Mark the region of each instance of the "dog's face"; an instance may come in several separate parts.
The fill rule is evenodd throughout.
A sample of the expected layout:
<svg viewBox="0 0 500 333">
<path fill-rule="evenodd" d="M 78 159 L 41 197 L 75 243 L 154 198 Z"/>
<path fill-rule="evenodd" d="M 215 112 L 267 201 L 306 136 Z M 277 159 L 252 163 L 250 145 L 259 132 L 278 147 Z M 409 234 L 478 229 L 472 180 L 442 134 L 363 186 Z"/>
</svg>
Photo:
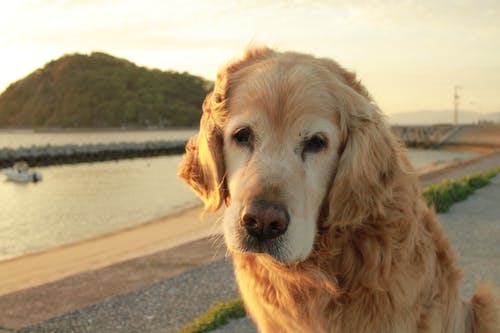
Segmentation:
<svg viewBox="0 0 500 333">
<path fill-rule="evenodd" d="M 365 207 L 372 207 L 373 203 L 364 203 L 365 196 L 377 189 L 374 183 L 381 181 L 390 164 L 390 159 L 373 153 L 373 145 L 391 146 L 375 125 L 381 121 L 365 90 L 355 79 L 354 75 L 344 70 L 333 61 L 292 53 L 277 53 L 265 50 L 249 50 L 241 60 L 231 63 L 220 71 L 213 92 L 206 97 L 199 135 L 189 142 L 180 173 L 205 202 L 206 210 L 217 210 L 223 203 L 227 205 L 223 221 L 226 243 L 232 251 L 264 253 L 283 263 L 291 263 L 303 260 L 311 254 L 319 228 L 328 223 L 355 223 L 357 214 L 368 214 Z"/>
<path fill-rule="evenodd" d="M 328 94 L 317 75 L 310 75 L 315 70 L 309 66 L 294 65 L 282 76 L 279 65 L 271 70 L 248 74 L 242 82 L 234 88 L 231 97 L 229 117 L 223 131 L 223 152 L 226 170 L 226 180 L 230 196 L 230 201 L 224 215 L 224 233 L 227 246 L 232 250 L 266 253 L 278 260 L 287 263 L 306 258 L 311 251 L 318 228 L 318 216 L 330 183 L 337 160 L 337 152 L 339 145 L 339 130 Z M 262 89 L 273 86 L 277 89 Z"/>
</svg>

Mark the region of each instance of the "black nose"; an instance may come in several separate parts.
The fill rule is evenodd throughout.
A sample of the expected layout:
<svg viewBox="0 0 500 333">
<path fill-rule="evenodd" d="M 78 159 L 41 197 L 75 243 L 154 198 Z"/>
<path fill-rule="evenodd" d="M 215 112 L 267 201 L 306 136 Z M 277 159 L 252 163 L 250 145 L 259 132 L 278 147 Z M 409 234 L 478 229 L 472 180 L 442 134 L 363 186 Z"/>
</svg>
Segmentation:
<svg viewBox="0 0 500 333">
<path fill-rule="evenodd" d="M 249 203 L 244 209 L 241 215 L 240 225 L 247 230 L 248 234 L 258 239 L 262 240 L 276 238 L 285 232 L 289 224 L 289 215 L 283 205 L 262 200 L 257 200 Z"/>
</svg>

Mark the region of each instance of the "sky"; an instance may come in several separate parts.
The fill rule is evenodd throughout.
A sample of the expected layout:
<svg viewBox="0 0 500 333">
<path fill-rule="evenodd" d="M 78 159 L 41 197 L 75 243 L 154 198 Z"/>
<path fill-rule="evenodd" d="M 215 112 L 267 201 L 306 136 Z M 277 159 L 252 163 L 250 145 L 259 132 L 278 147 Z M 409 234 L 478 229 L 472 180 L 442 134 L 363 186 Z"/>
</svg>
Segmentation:
<svg viewBox="0 0 500 333">
<path fill-rule="evenodd" d="M 258 0 L 252 1 L 138 0 L 0 0 L 0 92 L 13 82 L 24 77 L 50 61 L 68 53 L 87 53 L 99 51 L 130 60 L 139 65 L 166 70 L 187 71 L 214 81 L 218 68 L 231 58 L 238 56 L 249 43 L 269 46 L 282 51 L 297 51 L 334 59 L 343 66 L 356 72 L 383 111 L 388 114 L 426 110 L 453 110 L 453 86 L 460 85 L 460 109 L 485 113 L 500 112 L 500 0 L 460 1 L 403 0 L 399 1 L 314 0 L 306 1 Z"/>
</svg>

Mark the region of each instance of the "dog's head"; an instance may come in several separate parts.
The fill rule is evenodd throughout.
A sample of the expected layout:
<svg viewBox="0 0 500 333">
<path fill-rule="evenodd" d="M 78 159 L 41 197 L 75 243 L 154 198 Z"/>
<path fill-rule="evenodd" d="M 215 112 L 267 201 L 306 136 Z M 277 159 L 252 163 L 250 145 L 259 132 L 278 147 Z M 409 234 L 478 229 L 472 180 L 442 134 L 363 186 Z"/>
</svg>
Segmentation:
<svg viewBox="0 0 500 333">
<path fill-rule="evenodd" d="M 231 62 L 220 70 L 212 92 L 205 99 L 199 134 L 188 143 L 180 174 L 203 200 L 207 211 L 215 211 L 225 204 L 224 233 L 227 245 L 233 251 L 264 253 L 283 263 L 302 261 L 311 254 L 318 232 L 333 225 L 340 227 L 359 224 L 368 218 L 375 218 L 383 213 L 384 197 L 393 175 L 396 163 L 396 144 L 378 109 L 365 89 L 352 74 L 333 61 L 295 53 L 279 53 L 266 48 L 258 49 L 248 49 L 242 58 Z"/>
</svg>

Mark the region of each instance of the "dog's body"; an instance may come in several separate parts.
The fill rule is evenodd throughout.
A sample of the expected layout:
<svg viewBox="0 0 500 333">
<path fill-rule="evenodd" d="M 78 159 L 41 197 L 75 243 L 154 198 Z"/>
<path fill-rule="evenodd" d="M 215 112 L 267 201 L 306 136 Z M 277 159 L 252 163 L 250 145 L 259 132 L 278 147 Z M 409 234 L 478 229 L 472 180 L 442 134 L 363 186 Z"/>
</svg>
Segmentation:
<svg viewBox="0 0 500 333">
<path fill-rule="evenodd" d="M 497 315 L 492 291 L 481 286 L 468 304 L 461 300 L 458 289 L 461 272 L 455 265 L 454 254 L 432 210 L 423 202 L 416 177 L 399 142 L 394 138 L 378 109 L 365 89 L 352 74 L 332 61 L 295 53 L 279 53 L 265 49 L 248 49 L 241 59 L 231 62 L 220 71 L 213 92 L 206 97 L 199 135 L 189 142 L 180 173 L 204 201 L 206 210 L 216 211 L 225 202 L 224 231 L 226 243 L 233 255 L 237 281 L 247 309 L 262 332 L 497 332 Z"/>
</svg>

